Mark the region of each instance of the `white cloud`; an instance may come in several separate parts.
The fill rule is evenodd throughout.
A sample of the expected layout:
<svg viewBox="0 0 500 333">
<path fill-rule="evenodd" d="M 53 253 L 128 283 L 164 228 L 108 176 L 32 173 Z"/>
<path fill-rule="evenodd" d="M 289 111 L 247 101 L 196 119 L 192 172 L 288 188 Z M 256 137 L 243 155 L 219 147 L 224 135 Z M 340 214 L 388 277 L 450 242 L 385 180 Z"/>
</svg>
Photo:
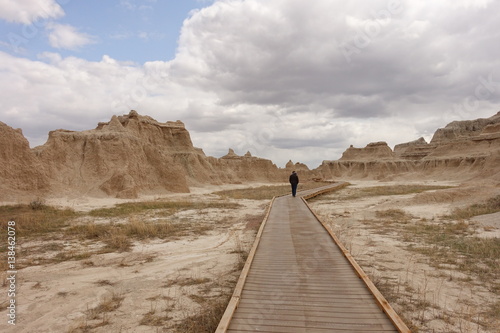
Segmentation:
<svg viewBox="0 0 500 333">
<path fill-rule="evenodd" d="M 39 19 L 55 19 L 64 16 L 64 11 L 58 3 L 54 0 L 0 0 L 0 18 L 10 22 L 20 23 L 28 25 L 33 23 Z"/>
<path fill-rule="evenodd" d="M 95 43 L 95 37 L 85 33 L 78 32 L 76 28 L 70 25 L 54 23 L 52 22 L 46 25 L 46 28 L 49 32 L 49 42 L 52 47 L 60 49 L 64 49 L 75 50 L 89 44 Z"/>
<path fill-rule="evenodd" d="M 120 62 L 106 56 L 97 63 L 73 57 L 64 58 L 57 54 L 43 54 L 39 62 L 0 54 L 0 77 L 2 108 L 0 114 L 3 121 L 14 127 L 21 127 L 33 143 L 54 128 L 83 129 L 93 128 L 98 121 L 108 120 L 112 114 L 122 114 L 134 109 L 163 121 L 178 119 L 184 121 L 196 145 L 210 155 L 222 156 L 230 146 L 242 155 L 249 149 L 253 155 L 269 158 L 281 166 L 290 159 L 315 167 L 324 159 L 337 159 L 350 144 L 360 147 L 374 141 L 387 141 L 390 146 L 429 135 L 450 121 L 491 116 L 499 110 L 500 96 L 500 2 L 481 2 L 481 6 L 472 6 L 470 1 L 446 8 L 433 2 L 400 2 L 379 0 L 367 2 L 359 0 L 346 2 L 326 0 L 307 2 L 300 0 L 225 0 L 195 12 L 184 22 L 176 58 L 169 62 L 150 62 L 141 66 Z M 74 48 L 86 44 L 64 36 L 80 36 L 70 27 L 60 31 L 71 31 L 66 35 L 62 34 L 55 45 Z M 342 45 L 350 47 L 350 59 L 346 58 Z"/>
<path fill-rule="evenodd" d="M 153 9 L 152 4 L 156 3 L 158 1 L 156 0 L 120 0 L 120 6 L 128 10 L 133 10 L 131 11 L 140 10 L 151 10 Z"/>
</svg>

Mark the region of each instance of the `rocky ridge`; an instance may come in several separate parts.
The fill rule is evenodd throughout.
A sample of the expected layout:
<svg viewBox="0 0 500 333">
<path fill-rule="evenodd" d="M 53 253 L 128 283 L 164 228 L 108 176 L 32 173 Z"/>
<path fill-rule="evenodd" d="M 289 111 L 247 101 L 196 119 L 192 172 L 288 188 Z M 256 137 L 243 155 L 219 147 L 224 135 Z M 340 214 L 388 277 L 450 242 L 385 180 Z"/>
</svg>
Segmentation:
<svg viewBox="0 0 500 333">
<path fill-rule="evenodd" d="M 188 192 L 191 185 L 257 182 L 286 182 L 290 170 L 297 170 L 304 179 L 342 179 L 365 178 L 385 180 L 408 177 L 435 179 L 493 179 L 500 182 L 500 112 L 490 118 L 465 121 L 455 121 L 436 131 L 430 143 L 421 138 L 411 142 L 396 145 L 393 150 L 383 141 L 370 143 L 364 148 L 349 147 L 338 161 L 326 160 L 314 170 L 310 170 L 305 164 L 289 161 L 284 168 L 278 168 L 272 161 L 252 156 L 250 152 L 240 157 L 231 149 L 221 158 L 206 156 L 202 149 L 193 146 L 189 133 L 181 121 L 161 123 L 150 117 L 132 111 L 126 115 L 112 117 L 110 121 L 101 123 L 93 130 L 81 131 L 56 130 L 49 133 L 49 138 L 44 145 L 31 149 L 21 130 L 12 128 L 0 121 L 0 201 L 11 201 L 21 197 L 80 195 L 78 196 L 109 196 L 121 198 L 135 198 L 142 194 L 154 194 L 164 192 Z"/>
<path fill-rule="evenodd" d="M 411 177 L 425 179 L 457 179 L 461 180 L 478 179 L 493 179 L 500 182 L 500 111 L 490 118 L 452 122 L 445 127 L 437 130 L 428 144 L 423 137 L 413 141 L 396 145 L 393 152 L 385 142 L 370 143 L 364 148 L 349 147 L 338 161 L 325 161 L 317 168 L 325 178 L 340 177 L 369 178 L 383 180 Z"/>
</svg>

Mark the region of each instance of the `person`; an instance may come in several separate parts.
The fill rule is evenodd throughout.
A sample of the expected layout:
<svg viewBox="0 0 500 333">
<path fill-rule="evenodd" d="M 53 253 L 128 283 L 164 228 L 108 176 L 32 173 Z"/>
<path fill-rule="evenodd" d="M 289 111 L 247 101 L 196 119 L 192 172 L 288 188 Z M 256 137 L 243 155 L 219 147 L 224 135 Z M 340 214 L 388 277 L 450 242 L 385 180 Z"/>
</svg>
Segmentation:
<svg viewBox="0 0 500 333">
<path fill-rule="evenodd" d="M 299 181 L 299 179 L 297 174 L 294 170 L 291 175 L 289 177 L 289 181 L 291 185 L 292 190 L 292 194 L 294 198 L 296 195 L 297 188 Z"/>
</svg>

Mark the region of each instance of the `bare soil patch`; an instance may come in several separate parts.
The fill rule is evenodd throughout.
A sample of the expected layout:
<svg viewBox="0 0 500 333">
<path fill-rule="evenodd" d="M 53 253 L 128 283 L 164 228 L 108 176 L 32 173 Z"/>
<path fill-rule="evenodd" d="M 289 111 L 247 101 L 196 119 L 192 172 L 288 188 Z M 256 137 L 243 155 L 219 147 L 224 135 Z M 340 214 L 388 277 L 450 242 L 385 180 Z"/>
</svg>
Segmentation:
<svg viewBox="0 0 500 333">
<path fill-rule="evenodd" d="M 149 196 L 134 200 L 77 198 L 52 199 L 40 202 L 41 206 L 3 207 L 0 213 L 2 222 L 12 218 L 25 222 L 20 225 L 18 288 L 18 324 L 14 327 L 0 321 L 0 332 L 166 332 L 174 333 L 213 332 L 223 312 L 263 216 L 271 195 L 288 193 L 288 186 L 270 186 L 266 184 L 241 184 L 229 186 L 210 186 L 192 189 L 191 193 L 162 196 Z M 494 200 L 500 193 L 499 187 L 448 182 L 390 182 L 362 181 L 336 192 L 313 199 L 310 204 L 333 229 L 397 311 L 403 316 L 413 332 L 498 332 L 500 312 L 499 212 L 494 211 Z M 6 303 L 2 297 L 0 315 L 5 314 Z M 6 268 L 2 267 L 0 278 L 4 281 Z"/>
<path fill-rule="evenodd" d="M 487 209 L 500 210 L 496 205 L 500 191 L 498 187 L 466 185 L 448 183 L 405 183 L 399 182 L 381 183 L 371 182 L 355 182 L 343 190 L 312 200 L 311 205 L 324 221 L 328 223 L 395 309 L 404 319 L 413 332 L 499 332 L 500 322 L 500 252 L 499 225 L 493 221 L 500 215 Z M 485 212 L 490 214 L 476 216 Z M 475 213 L 466 215 L 466 211 Z"/>
<path fill-rule="evenodd" d="M 138 200 L 80 199 L 53 199 L 44 201 L 34 209 L 28 205 L 4 206 L 0 210 L 2 223 L 15 218 L 19 227 L 17 249 L 17 326 L 8 325 L 5 319 L 0 322 L 0 331 L 5 332 L 201 332 L 212 332 L 224 310 L 256 232 L 264 215 L 269 200 L 234 199 L 210 193 L 215 191 L 243 187 L 240 185 L 192 189 L 191 193 L 144 197 Z M 6 283 L 3 282 L 0 315 L 6 315 Z M 0 279 L 5 282 L 7 267 L 2 267 Z M 6 249 L 2 248 L 2 263 L 6 263 Z"/>
</svg>

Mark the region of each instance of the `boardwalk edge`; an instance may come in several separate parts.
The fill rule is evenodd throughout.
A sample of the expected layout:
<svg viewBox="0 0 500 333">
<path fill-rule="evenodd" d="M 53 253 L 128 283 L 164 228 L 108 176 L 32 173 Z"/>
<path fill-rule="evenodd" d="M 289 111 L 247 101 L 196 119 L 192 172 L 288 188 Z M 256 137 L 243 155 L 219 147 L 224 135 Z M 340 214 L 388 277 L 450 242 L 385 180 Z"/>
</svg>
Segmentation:
<svg viewBox="0 0 500 333">
<path fill-rule="evenodd" d="M 276 197 L 273 197 L 269 205 L 265 216 L 261 224 L 253 244 L 239 278 L 235 287 L 234 291 L 223 315 L 215 332 L 213 333 L 226 333 L 233 315 L 239 304 L 241 296 L 242 290 L 246 281 L 247 276 L 251 266 L 263 232 L 264 228 L 269 217 L 270 212 L 273 204 Z"/>
<path fill-rule="evenodd" d="M 411 333 L 410 329 L 407 326 L 374 284 L 355 260 L 350 253 L 344 246 L 332 230 L 316 213 L 310 206 L 306 200 L 318 195 L 338 189 L 338 187 L 334 187 L 327 190 L 319 191 L 301 198 L 311 212 L 327 231 L 330 235 L 336 244 L 341 250 L 356 272 L 356 273 L 363 281 L 374 297 L 380 308 L 384 311 L 396 328 L 401 333 Z M 341 187 L 343 184 L 339 184 Z"/>
</svg>

